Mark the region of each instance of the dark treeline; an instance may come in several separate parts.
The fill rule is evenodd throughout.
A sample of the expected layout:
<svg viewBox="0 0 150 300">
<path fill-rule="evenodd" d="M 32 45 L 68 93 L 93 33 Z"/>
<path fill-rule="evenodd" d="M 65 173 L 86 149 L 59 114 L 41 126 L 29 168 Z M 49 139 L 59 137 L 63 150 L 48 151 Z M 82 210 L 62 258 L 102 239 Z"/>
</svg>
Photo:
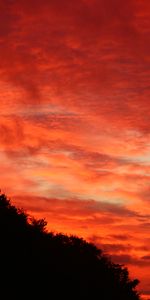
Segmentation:
<svg viewBox="0 0 150 300">
<path fill-rule="evenodd" d="M 93 300 L 97 299 L 102 300 L 139 300 L 140 298 L 136 289 L 139 280 L 130 280 L 127 268 L 114 263 L 107 257 L 95 245 L 75 236 L 68 236 L 61 234 L 54 234 L 47 231 L 45 220 L 38 220 L 28 217 L 26 213 L 12 205 L 5 195 L 0 194 L 0 280 L 0 299 L 53 299 L 89 299 Z"/>
</svg>

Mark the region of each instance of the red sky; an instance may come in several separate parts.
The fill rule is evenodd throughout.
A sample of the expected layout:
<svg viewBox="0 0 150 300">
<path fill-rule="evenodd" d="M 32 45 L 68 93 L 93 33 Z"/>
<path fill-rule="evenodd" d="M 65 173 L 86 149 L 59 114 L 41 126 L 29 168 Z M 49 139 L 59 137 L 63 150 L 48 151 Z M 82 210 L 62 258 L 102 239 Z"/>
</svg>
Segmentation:
<svg viewBox="0 0 150 300">
<path fill-rule="evenodd" d="M 143 294 L 150 298 L 150 207 L 149 203 L 150 193 L 150 42 L 150 4 L 149 0 L 27 0 L 0 0 L 0 163 L 1 167 L 0 178 L 1 189 L 18 205 L 26 209 L 35 216 L 46 218 L 50 230 L 76 234 L 93 242 L 113 256 L 113 261 L 128 265 L 131 276 L 141 279 L 140 288 Z"/>
</svg>

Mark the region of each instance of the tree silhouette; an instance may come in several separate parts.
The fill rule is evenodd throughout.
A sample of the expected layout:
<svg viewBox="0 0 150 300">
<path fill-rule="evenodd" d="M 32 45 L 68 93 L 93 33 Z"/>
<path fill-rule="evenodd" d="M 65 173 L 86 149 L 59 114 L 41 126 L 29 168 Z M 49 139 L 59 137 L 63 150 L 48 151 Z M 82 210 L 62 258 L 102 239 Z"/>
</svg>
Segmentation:
<svg viewBox="0 0 150 300">
<path fill-rule="evenodd" d="M 0 194 L 0 273 L 1 277 L 0 284 L 0 299 L 75 299 L 124 300 L 138 300 L 141 298 L 136 290 L 138 279 L 132 280 L 129 278 L 128 269 L 118 264 L 115 264 L 98 249 L 94 244 L 86 242 L 84 239 L 73 236 L 69 236 L 61 234 L 54 234 L 46 230 L 46 223 L 44 219 L 38 220 L 34 218 L 30 218 L 24 211 L 13 206 L 4 194 Z"/>
</svg>

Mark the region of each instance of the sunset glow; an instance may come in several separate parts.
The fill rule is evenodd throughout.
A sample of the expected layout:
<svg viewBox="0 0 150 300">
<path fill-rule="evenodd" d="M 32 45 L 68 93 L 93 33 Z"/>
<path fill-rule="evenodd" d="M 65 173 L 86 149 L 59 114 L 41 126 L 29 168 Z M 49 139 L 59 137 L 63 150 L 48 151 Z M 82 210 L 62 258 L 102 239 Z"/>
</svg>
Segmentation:
<svg viewBox="0 0 150 300">
<path fill-rule="evenodd" d="M 113 257 L 113 261 L 128 266 L 131 276 L 139 278 L 140 282 L 139 288 L 142 292 L 144 299 L 150 298 L 150 198 L 150 76 L 150 0 L 14 0 L 0 0 L 0 150 L 0 188 L 17 206 L 22 207 L 30 214 L 47 220 L 49 230 L 75 234 L 95 243 L 107 253 Z"/>
</svg>

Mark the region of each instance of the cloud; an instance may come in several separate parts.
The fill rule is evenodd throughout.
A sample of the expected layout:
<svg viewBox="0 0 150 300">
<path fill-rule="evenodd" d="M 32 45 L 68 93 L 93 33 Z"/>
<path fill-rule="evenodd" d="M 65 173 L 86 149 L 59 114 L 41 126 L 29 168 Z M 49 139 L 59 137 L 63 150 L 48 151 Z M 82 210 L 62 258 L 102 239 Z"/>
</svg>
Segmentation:
<svg viewBox="0 0 150 300">
<path fill-rule="evenodd" d="M 138 26 L 140 5 L 135 1 L 127 1 L 123 4 L 116 0 L 110 1 L 98 1 L 91 2 L 81 1 L 74 2 L 62 1 L 50 1 L 38 1 L 38 3 L 33 1 L 16 1 L 15 3 L 7 1 L 3 4 L 2 17 L 7 20 L 9 17 L 9 22 L 4 22 L 7 26 L 7 36 L 5 26 L 1 34 L 5 46 L 1 48 L 1 69 L 4 80 L 8 80 L 15 85 L 22 88 L 32 96 L 28 100 L 25 96 L 19 101 L 24 102 L 32 101 L 35 105 L 41 100 L 43 103 L 47 97 L 42 97 L 44 90 L 49 87 L 50 96 L 49 101 L 53 102 L 52 97 L 57 101 L 72 108 L 88 112 L 91 111 L 91 101 L 88 100 L 87 95 L 90 94 L 92 98 L 92 109 L 93 113 L 103 114 L 112 117 L 117 123 L 116 112 L 122 116 L 126 126 L 130 122 L 131 126 L 135 118 L 130 119 L 133 112 L 139 116 L 138 105 L 135 110 L 135 103 L 134 99 L 137 95 L 137 79 L 141 93 L 143 92 L 143 86 L 139 83 L 139 79 L 137 71 L 137 66 L 133 59 L 137 53 L 137 44 L 144 44 L 142 27 Z M 111 99 L 107 92 L 108 84 L 115 93 L 117 87 L 119 97 L 113 97 L 113 106 L 110 105 Z M 125 93 L 128 93 L 133 99 L 132 104 L 128 100 L 119 102 Z M 138 65 L 139 69 L 141 60 L 146 59 L 142 48 L 140 59 Z M 136 87 L 130 87 L 130 79 L 127 74 L 128 69 L 132 78 L 132 82 Z M 140 108 L 140 113 L 146 102 L 141 105 L 138 101 Z M 83 107 L 81 99 L 81 97 L 87 105 Z M 145 71 L 141 69 L 143 76 Z M 122 73 L 120 68 L 125 70 Z M 101 99 L 105 97 L 105 102 Z"/>
<path fill-rule="evenodd" d="M 146 256 L 141 257 L 141 259 L 146 260 L 150 260 L 150 255 L 146 255 Z"/>
<path fill-rule="evenodd" d="M 137 257 L 134 257 L 130 255 L 125 254 L 125 255 L 123 254 L 121 255 L 113 255 L 111 256 L 114 262 L 125 265 L 129 265 L 142 266 L 146 266 L 147 264 L 148 263 L 142 260 Z"/>
<path fill-rule="evenodd" d="M 111 237 L 110 238 L 118 240 L 125 241 L 129 239 L 130 237 L 130 235 L 120 234 L 121 235 L 117 234 L 113 234 L 109 236 Z"/>
<path fill-rule="evenodd" d="M 105 252 L 108 253 L 112 253 L 125 252 L 129 252 L 132 248 L 132 246 L 128 244 L 127 245 L 121 244 L 99 244 L 99 248 L 104 249 Z"/>
<path fill-rule="evenodd" d="M 14 196 L 14 200 L 21 202 L 26 206 L 28 202 L 28 207 L 29 211 L 33 206 L 36 212 L 36 209 L 41 210 L 41 212 L 47 212 L 48 210 L 51 212 L 55 211 L 54 212 L 58 210 L 58 213 L 63 213 L 66 211 L 67 214 L 71 216 L 89 216 L 89 217 L 96 214 L 98 216 L 99 213 L 107 214 L 109 216 L 113 215 L 120 219 L 120 218 L 124 217 L 131 218 L 140 215 L 135 211 L 130 210 L 123 206 L 116 203 L 116 204 L 109 203 L 100 201 L 89 200 L 71 199 L 70 200 L 64 199 L 46 198 L 34 196 L 28 196 L 30 195 L 25 196 L 17 195 L 19 196 Z M 37 202 L 41 203 L 44 202 L 44 205 L 41 205 L 40 207 L 36 205 Z M 32 205 L 35 203 L 35 206 Z"/>
</svg>

